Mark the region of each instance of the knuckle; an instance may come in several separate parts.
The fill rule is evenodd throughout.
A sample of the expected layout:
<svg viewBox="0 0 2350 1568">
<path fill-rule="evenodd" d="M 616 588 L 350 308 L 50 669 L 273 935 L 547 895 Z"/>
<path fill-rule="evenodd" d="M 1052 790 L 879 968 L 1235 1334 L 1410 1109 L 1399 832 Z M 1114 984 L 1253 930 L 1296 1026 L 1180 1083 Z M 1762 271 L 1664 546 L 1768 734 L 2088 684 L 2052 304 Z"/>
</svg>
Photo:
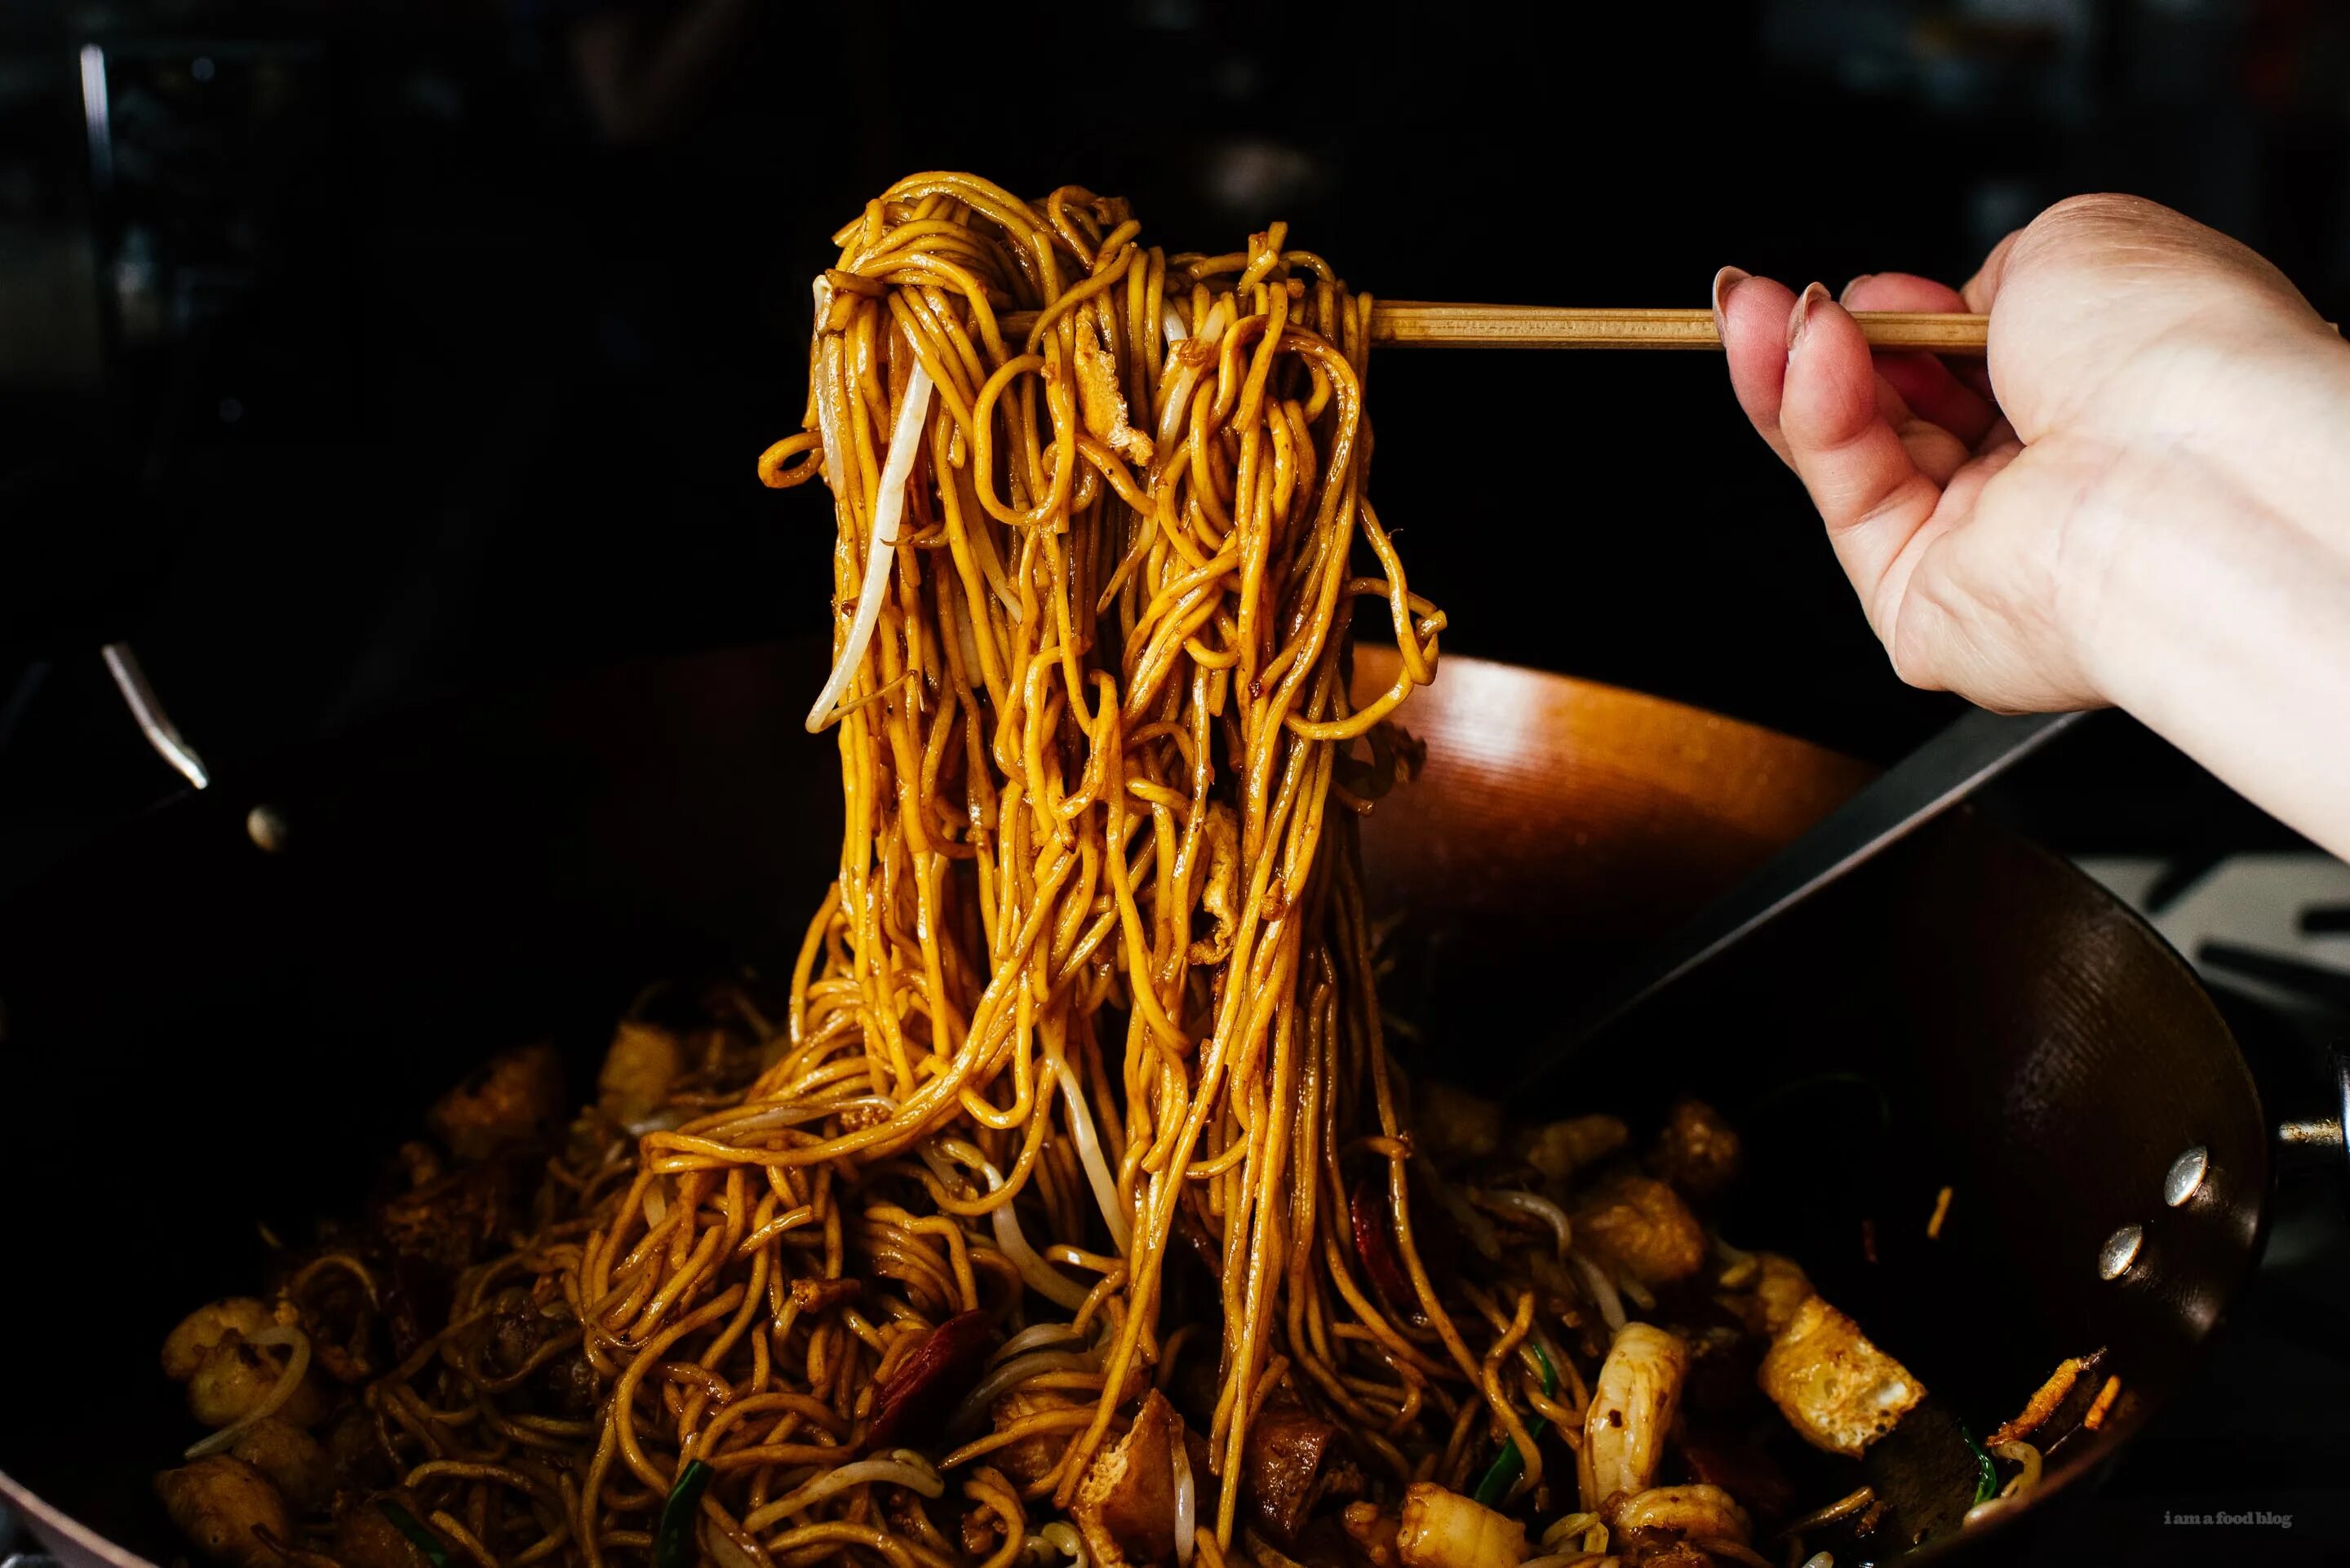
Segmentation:
<svg viewBox="0 0 2350 1568">
<path fill-rule="evenodd" d="M 2102 245 L 2123 234 L 2142 232 L 2167 212 L 2156 204 L 2136 197 L 2109 192 L 2090 192 L 2067 197 L 2048 207 L 2013 237 L 2013 261 L 2023 261 L 2036 254 L 2059 254 L 2087 245 Z"/>
<path fill-rule="evenodd" d="M 2044 210 L 2030 225 L 2032 229 L 2100 226 L 2117 222 L 2135 222 L 2159 209 L 2154 203 L 2138 197 L 2112 192 L 2085 192 L 2064 198 Z"/>
</svg>

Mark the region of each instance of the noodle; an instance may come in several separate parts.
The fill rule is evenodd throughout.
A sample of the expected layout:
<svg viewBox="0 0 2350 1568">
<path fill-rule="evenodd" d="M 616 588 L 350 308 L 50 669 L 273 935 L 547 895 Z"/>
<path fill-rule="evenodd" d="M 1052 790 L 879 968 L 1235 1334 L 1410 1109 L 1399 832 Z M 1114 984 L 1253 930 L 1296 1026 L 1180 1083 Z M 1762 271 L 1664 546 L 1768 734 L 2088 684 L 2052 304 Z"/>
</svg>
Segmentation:
<svg viewBox="0 0 2350 1568">
<path fill-rule="evenodd" d="M 440 1538 L 451 1562 L 776 1565 L 860 1552 L 901 1567 L 1096 1560 L 1094 1492 L 1142 1471 L 1166 1499 L 1165 1559 L 1222 1568 L 1272 1523 L 1240 1512 L 1261 1434 L 1381 1499 L 1432 1480 L 1500 1507 L 1556 1507 L 1593 1474 L 1590 1384 L 1643 1282 L 1528 1177 L 1456 1189 L 1421 1140 L 1383 1034 L 1357 824 L 1417 753 L 1388 717 L 1436 672 L 1444 616 L 1414 592 L 1367 491 L 1373 437 L 1364 401 L 1371 305 L 1274 223 L 1227 255 L 1146 247 L 1124 203 L 1068 186 L 1028 202 L 970 174 L 901 180 L 835 234 L 839 257 L 816 281 L 804 427 L 758 460 L 771 486 L 824 479 L 835 504 L 833 665 L 807 722 L 834 731 L 845 811 L 837 876 L 808 924 L 778 1006 L 730 992 L 648 1104 L 620 1099 L 581 1118 L 538 1182 L 526 1223 L 445 1266 L 446 1312 L 418 1315 L 411 1261 L 330 1253 L 296 1276 L 301 1313 L 357 1314 L 320 1344 L 363 1345 L 380 1314 L 393 1351 L 379 1375 L 339 1355 L 346 1423 L 389 1476 L 378 1513 Z M 1360 601 L 1382 604 L 1400 657 L 1394 682 L 1359 709 L 1350 695 L 1352 618 Z M 294 1354 L 261 1414 L 284 1407 L 307 1372 L 308 1340 L 286 1329 Z M 1607 1541 L 1599 1514 L 1579 1514 L 1544 1546 Z M 471 1168 L 419 1182 L 417 1200 L 457 1202 Z M 1759 1562 L 1740 1541 L 1707 1542 L 1718 1556 Z"/>
<path fill-rule="evenodd" d="M 966 1428 L 1004 1395 L 1091 1369 L 1099 1396 L 1044 1411 L 946 1455 L 950 1469 L 1031 1438 L 1057 1446 L 1052 1503 L 1063 1508 L 1116 1427 L 1124 1388 L 1161 1355 L 1164 1268 L 1180 1212 L 1205 1223 L 1230 1291 L 1212 1451 L 1228 1472 L 1282 1366 L 1309 1360 L 1325 1386 L 1383 1370 L 1343 1339 L 1279 1333 L 1285 1292 L 1308 1294 L 1315 1324 L 1352 1317 L 1328 1278 L 1330 1200 L 1295 1155 L 1346 1129 L 1400 1130 L 1379 1047 L 1351 822 L 1326 812 L 1346 752 L 1396 704 L 1349 710 L 1347 623 L 1357 597 L 1386 599 L 1407 655 L 1395 701 L 1433 675 L 1442 617 L 1409 592 L 1364 493 L 1371 439 L 1361 400 L 1369 306 L 1274 226 L 1235 256 L 1173 256 L 1142 244 L 1121 203 L 1067 188 L 1033 204 L 964 174 L 904 180 L 839 233 L 840 260 L 818 281 L 806 429 L 761 457 L 766 483 L 826 479 L 837 511 L 836 666 L 809 721 L 837 726 L 847 815 L 838 882 L 810 929 L 784 1026 L 789 1046 L 732 1106 L 643 1137 L 644 1166 L 559 1277 L 619 1381 L 600 1441 L 646 1489 L 633 1507 L 603 1468 L 580 1494 L 581 1538 L 631 1526 L 677 1480 L 655 1436 L 717 1466 L 726 1495 L 767 1494 L 738 1513 L 745 1536 L 887 1478 L 865 1460 L 784 1488 L 788 1460 L 745 1464 L 758 1449 L 814 1452 L 872 1414 L 868 1395 L 943 1315 L 981 1307 L 1015 1334 L 1016 1350 L 963 1399 Z M 842 1276 L 858 1256 L 902 1296 L 850 1329 L 846 1306 L 757 1317 L 789 1279 Z M 1043 1348 L 1068 1336 L 1025 1317 L 1017 1287 L 1105 1323 L 1098 1352 Z M 716 1419 L 721 1386 L 734 1404 L 803 1386 L 834 1421 Z M 718 1380 L 649 1402 L 645 1373 L 684 1354 Z M 1202 1530 L 1230 1547 L 1235 1490 L 1226 1486 Z M 1357 540 L 1369 541 L 1387 576 L 1356 576 Z M 1014 311 L 1035 313 L 1022 339 L 1002 326 Z M 1188 1203 L 1203 1159 L 1210 1203 Z M 1063 1269 L 1108 1269 L 1090 1288 Z M 738 1376 L 756 1346 L 764 1375 Z"/>
<path fill-rule="evenodd" d="M 1136 1366 L 1155 1359 L 1161 1272 L 1193 1151 L 1218 1149 L 1212 1214 L 1238 1299 L 1227 1319 L 1215 1445 L 1235 1466 L 1269 1359 L 1277 1287 L 1318 1288 L 1286 1259 L 1326 1223 L 1314 1184 L 1291 1180 L 1290 1148 L 1333 1099 L 1396 1130 L 1391 1100 L 1357 1070 L 1378 1051 L 1361 922 L 1333 918 L 1356 900 L 1352 833 L 1324 815 L 1340 749 L 1383 715 L 1348 716 L 1345 609 L 1366 592 L 1388 598 L 1408 649 L 1403 691 L 1432 675 L 1441 617 L 1412 599 L 1379 533 L 1386 580 L 1353 576 L 1354 540 L 1378 528 L 1362 495 L 1370 441 L 1360 401 L 1368 306 L 1273 227 L 1239 257 L 1171 257 L 1140 245 L 1122 204 L 1066 189 L 1034 207 L 967 175 L 903 181 L 842 234 L 842 262 L 819 286 L 810 422 L 838 512 L 839 659 L 819 715 L 837 702 L 848 821 L 837 902 L 822 916 L 825 977 L 854 981 L 867 1027 L 856 1032 L 876 1087 L 902 1096 L 894 1116 L 856 1132 L 735 1158 L 797 1166 L 843 1155 L 871 1163 L 952 1137 L 979 1153 L 936 1152 L 986 1176 L 993 1240 L 1033 1291 L 1068 1309 L 1083 1297 L 1022 1236 L 1030 1192 L 1051 1212 L 1034 1147 L 1074 1148 L 1128 1276 L 1112 1296 L 1101 1398 L 1058 1467 L 1055 1502 L 1067 1505 Z M 1343 1022 L 1311 1067 L 1299 1011 L 1319 995 Z M 1142 307 L 1149 296 L 1190 303 L 1196 333 Z M 941 403 L 910 462 L 908 444 L 932 380 Z M 1037 312 L 1016 350 L 998 321 L 1015 307 Z M 879 570 L 901 510 L 917 542 Z M 961 1116 L 1003 1106 L 1009 1088 L 1025 1126 Z M 1222 1489 L 1217 1544 L 1232 1541 L 1234 1489 Z M 796 1011 L 796 1038 L 822 1021 Z"/>
</svg>

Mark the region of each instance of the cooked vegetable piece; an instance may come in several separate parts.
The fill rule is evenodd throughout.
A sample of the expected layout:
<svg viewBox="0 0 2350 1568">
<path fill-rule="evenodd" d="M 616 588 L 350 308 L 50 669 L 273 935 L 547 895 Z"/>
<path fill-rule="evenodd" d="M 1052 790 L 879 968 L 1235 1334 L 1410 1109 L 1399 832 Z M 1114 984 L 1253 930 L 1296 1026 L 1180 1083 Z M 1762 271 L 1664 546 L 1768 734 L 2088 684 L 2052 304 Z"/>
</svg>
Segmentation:
<svg viewBox="0 0 2350 1568">
<path fill-rule="evenodd" d="M 1193 965 L 1212 965 L 1223 962 L 1232 951 L 1235 937 L 1239 895 L 1237 883 L 1240 857 L 1238 825 L 1230 808 L 1220 801 L 1211 801 L 1203 820 L 1201 836 L 1206 848 L 1207 871 L 1200 901 L 1200 914 L 1204 917 L 1208 929 L 1191 943 L 1187 956 Z"/>
<path fill-rule="evenodd" d="M 338 1516 L 333 1534 L 328 1543 L 328 1555 L 345 1568 L 436 1568 L 436 1564 L 377 1507 L 361 1505 L 347 1508 Z"/>
<path fill-rule="evenodd" d="M 1365 1176 L 1355 1182 L 1349 1196 L 1349 1218 L 1357 1251 L 1374 1287 L 1394 1306 L 1410 1309 L 1416 1299 L 1394 1241 L 1388 1218 L 1389 1208 L 1386 1185 L 1379 1178 Z"/>
<path fill-rule="evenodd" d="M 1118 387 L 1117 356 L 1102 341 L 1093 317 L 1085 316 L 1075 336 L 1076 379 L 1080 410 L 1087 433 L 1139 465 L 1149 465 L 1154 455 L 1154 444 L 1149 436 L 1131 426 L 1126 399 Z"/>
<path fill-rule="evenodd" d="M 388 1174 L 395 1173 L 408 1189 L 421 1187 L 446 1174 L 448 1164 L 444 1153 L 427 1139 L 408 1139 L 398 1147 L 388 1168 Z"/>
<path fill-rule="evenodd" d="M 450 1568 L 450 1555 L 441 1538 L 420 1521 L 407 1503 L 397 1497 L 378 1498 L 372 1510 L 360 1511 L 373 1513 L 401 1544 L 395 1548 L 389 1538 L 373 1532 L 367 1537 L 373 1548 L 383 1552 L 387 1563 L 426 1562 L 433 1568 Z"/>
<path fill-rule="evenodd" d="M 1752 1540 L 1752 1519 L 1731 1494 L 1716 1485 L 1700 1483 L 1654 1488 L 1623 1497 L 1608 1511 L 1608 1521 L 1615 1537 L 1631 1544 L 1663 1537 L 1690 1541 L 1726 1540 L 1743 1545 Z"/>
<path fill-rule="evenodd" d="M 322 1446 L 327 1463 L 338 1486 L 369 1490 L 389 1486 L 397 1479 L 390 1457 L 386 1455 L 371 1413 L 359 1402 L 348 1403 L 325 1432 Z"/>
<path fill-rule="evenodd" d="M 1406 1489 L 1397 1542 L 1398 1553 L 1405 1568 L 1515 1568 L 1527 1555 L 1523 1524 L 1438 1485 L 1424 1481 L 1412 1483 Z"/>
<path fill-rule="evenodd" d="M 253 1425 L 228 1448 L 229 1455 L 247 1462 L 267 1477 L 296 1512 L 307 1512 L 319 1506 L 333 1490 L 334 1474 L 325 1450 L 310 1434 L 284 1418 L 273 1416 Z"/>
<path fill-rule="evenodd" d="M 281 1559 L 260 1532 L 265 1532 L 281 1542 L 292 1539 L 286 1502 L 265 1474 L 242 1459 L 221 1453 L 157 1475 L 154 1488 L 168 1515 L 188 1541 L 211 1559 L 235 1568 L 273 1568 Z"/>
<path fill-rule="evenodd" d="M 1243 1529 L 1240 1533 L 1239 1544 L 1244 1549 L 1244 1561 L 1253 1561 L 1257 1568 L 1321 1568 L 1320 1564 L 1305 1564 L 1289 1555 L 1253 1530 Z"/>
<path fill-rule="evenodd" d="M 1817 1293 L 1804 1271 L 1791 1259 L 1769 1252 L 1757 1254 L 1760 1270 L 1752 1293 L 1753 1314 L 1748 1325 L 1756 1334 L 1775 1336 L 1792 1322 L 1798 1308 Z"/>
<path fill-rule="evenodd" d="M 1420 1079 L 1413 1086 L 1413 1137 L 1417 1147 L 1441 1162 L 1486 1158 L 1498 1152 L 1503 1144 L 1503 1115 L 1500 1104 L 1436 1079 Z"/>
<path fill-rule="evenodd" d="M 412 1254 L 395 1252 L 383 1292 L 383 1320 L 393 1357 L 404 1358 L 445 1324 L 453 1287 L 453 1271 L 447 1266 Z"/>
<path fill-rule="evenodd" d="M 1401 1561 L 1398 1546 L 1399 1521 L 1396 1514 L 1371 1501 L 1362 1501 L 1347 1504 L 1341 1515 L 1342 1529 L 1373 1568 L 1398 1568 Z"/>
<path fill-rule="evenodd" d="M 695 1560 L 694 1526 L 701 1506 L 701 1500 L 715 1473 L 708 1463 L 695 1459 L 682 1466 L 661 1510 L 655 1538 L 654 1568 L 685 1568 Z"/>
<path fill-rule="evenodd" d="M 992 1556 L 999 1547 L 1006 1532 L 1003 1520 L 989 1507 L 980 1506 L 964 1512 L 958 1522 L 962 1548 L 967 1557 L 984 1560 Z"/>
<path fill-rule="evenodd" d="M 1648 1155 L 1648 1167 L 1655 1174 L 1693 1199 L 1702 1202 L 1719 1195 L 1732 1184 L 1741 1168 L 1742 1147 L 1739 1134 L 1721 1113 L 1703 1102 L 1684 1097 L 1670 1107 Z"/>
<path fill-rule="evenodd" d="M 299 1322 L 310 1340 L 315 1365 L 328 1378 L 348 1387 L 372 1381 L 380 1370 L 372 1355 L 373 1331 L 379 1314 L 369 1290 L 356 1277 L 346 1274 L 331 1277 L 324 1286 L 315 1285 L 303 1295 L 298 1312 Z"/>
<path fill-rule="evenodd" d="M 2099 1364 L 2105 1353 L 2101 1349 L 2085 1357 L 2068 1357 L 2061 1362 L 2047 1380 L 2031 1396 L 2022 1410 L 2014 1417 L 1998 1427 L 1986 1440 L 1986 1446 L 1993 1448 L 2031 1435 L 2051 1417 L 2071 1391 L 2083 1373 Z"/>
<path fill-rule="evenodd" d="M 1183 1439 L 1183 1423 L 1165 1397 L 1153 1389 L 1126 1435 L 1096 1457 L 1074 1499 L 1071 1512 L 1097 1568 L 1119 1568 L 1166 1562 L 1173 1553 L 1176 1506 L 1172 1446 Z"/>
<path fill-rule="evenodd" d="M 1651 1542 L 1628 1547 L 1616 1560 L 1626 1568 L 1720 1568 L 1720 1560 L 1693 1542 L 1667 1538 Z M 1605 1560 L 1592 1567 L 1604 1568 Z M 1808 1562 L 1804 1568 L 1814 1568 Z"/>
<path fill-rule="evenodd" d="M 212 1351 L 232 1332 L 246 1337 L 276 1324 L 271 1307 L 253 1297 L 228 1297 L 201 1307 L 181 1321 L 167 1336 L 160 1355 L 164 1376 L 174 1382 L 184 1382 L 192 1377 Z"/>
<path fill-rule="evenodd" d="M 1772 1344 L 1758 1375 L 1758 1382 L 1806 1441 L 1827 1451 L 1856 1458 L 1888 1431 L 1925 1397 L 1925 1387 L 1897 1361 L 1869 1342 L 1854 1321 L 1814 1294 L 1804 1301 Z"/>
<path fill-rule="evenodd" d="M 1326 1497 L 1353 1495 L 1361 1490 L 1362 1478 L 1337 1446 L 1337 1427 L 1297 1404 L 1263 1407 L 1251 1422 L 1243 1455 L 1243 1503 L 1253 1511 L 1260 1527 L 1277 1541 L 1294 1542 L 1315 1507 Z"/>
<path fill-rule="evenodd" d="M 564 1123 L 568 1106 L 560 1059 L 551 1044 L 537 1043 L 503 1051 L 436 1103 L 427 1116 L 427 1127 L 461 1159 L 476 1160 L 546 1139 Z"/>
<path fill-rule="evenodd" d="M 1737 1256 L 1717 1277 L 1716 1303 L 1738 1318 L 1747 1334 L 1766 1340 L 1783 1329 L 1802 1302 L 1816 1292 L 1800 1265 L 1777 1253 L 1760 1252 Z"/>
<path fill-rule="evenodd" d="M 1037 1481 L 1055 1469 L 1066 1444 L 1066 1433 L 1047 1431 L 1025 1437 L 995 1451 L 991 1460 L 1003 1474 L 1023 1484 Z M 999 1433 L 1043 1411 L 1080 1407 L 1081 1401 L 1076 1396 L 1055 1389 L 1016 1389 L 997 1398 L 991 1410 L 993 1427 Z"/>
<path fill-rule="evenodd" d="M 576 1345 L 556 1355 L 532 1376 L 528 1385 L 536 1397 L 544 1400 L 548 1413 L 581 1420 L 595 1413 L 602 1392 L 596 1371 L 585 1354 Z"/>
<path fill-rule="evenodd" d="M 195 1420 L 209 1428 L 224 1428 L 240 1420 L 263 1405 L 287 1368 L 283 1356 L 247 1341 L 244 1334 L 232 1330 L 213 1346 L 187 1385 L 188 1409 Z M 327 1412 L 327 1399 L 311 1375 L 306 1373 L 288 1398 L 273 1414 L 283 1420 L 305 1428 L 317 1424 Z"/>
<path fill-rule="evenodd" d="M 376 1231 L 390 1252 L 453 1272 L 475 1262 L 508 1233 L 515 1220 L 512 1184 L 504 1161 L 463 1166 L 407 1192 L 387 1199 L 378 1205 L 373 1216 Z"/>
<path fill-rule="evenodd" d="M 1673 1335 L 1645 1324 L 1630 1324 L 1617 1334 L 1600 1371 L 1586 1417 L 1582 1443 L 1592 1487 L 1584 1499 L 1586 1508 L 1595 1508 L 1616 1493 L 1638 1494 L 1652 1486 L 1669 1430 L 1673 1423 L 1690 1355 L 1685 1343 Z"/>
<path fill-rule="evenodd" d="M 1690 1276 L 1703 1265 L 1710 1246 L 1703 1229 L 1685 1201 L 1669 1185 L 1647 1177 L 1626 1175 L 1612 1179 L 1594 1190 L 1573 1212 L 1572 1220 L 1578 1246 L 1591 1251 L 1644 1287 L 1654 1289 Z"/>
<path fill-rule="evenodd" d="M 1732 1434 L 1701 1429 L 1685 1432 L 1679 1444 L 1680 1455 L 1696 1481 L 1716 1486 L 1731 1494 L 1757 1519 L 1768 1521 L 1785 1518 L 1795 1499 L 1792 1484 L 1767 1451 Z"/>
<path fill-rule="evenodd" d="M 1473 1500 L 1489 1507 L 1504 1503 L 1524 1472 L 1524 1456 L 1520 1452 L 1514 1437 L 1505 1441 L 1501 1451 L 1476 1487 Z M 1555 1367 L 1538 1344 L 1531 1349 L 1541 1368 L 1541 1386 L 1545 1397 L 1556 1395 L 1558 1381 Z M 1550 1426 L 1546 1417 L 1536 1417 L 1527 1423 L 1528 1436 L 1538 1443 Z"/>
<path fill-rule="evenodd" d="M 887 1448 L 900 1432 L 920 1437 L 968 1387 L 995 1337 L 993 1324 L 984 1313 L 974 1310 L 955 1315 L 938 1325 L 877 1390 L 868 1443 L 876 1449 Z"/>
<path fill-rule="evenodd" d="M 802 1278 L 792 1281 L 790 1291 L 791 1301 L 804 1314 L 812 1315 L 823 1314 L 844 1303 L 856 1301 L 862 1293 L 863 1282 L 853 1276 L 824 1279 Z"/>
<path fill-rule="evenodd" d="M 1624 1147 L 1629 1141 L 1629 1127 L 1620 1119 L 1612 1116 L 1592 1115 L 1565 1119 L 1524 1130 L 1513 1141 L 1513 1151 L 1550 1179 L 1564 1181 Z"/>
<path fill-rule="evenodd" d="M 1961 1423 L 1960 1430 L 1976 1463 L 1976 1482 L 1972 1501 L 1977 1506 L 1996 1497 L 1999 1485 L 1995 1468 L 1991 1455 L 1981 1444 L 1978 1444 Z"/>
<path fill-rule="evenodd" d="M 634 1131 L 640 1128 L 666 1103 L 672 1085 L 686 1067 L 683 1044 L 673 1031 L 650 1023 L 627 1018 L 619 1024 L 599 1071 L 598 1106 L 606 1116 Z"/>
</svg>

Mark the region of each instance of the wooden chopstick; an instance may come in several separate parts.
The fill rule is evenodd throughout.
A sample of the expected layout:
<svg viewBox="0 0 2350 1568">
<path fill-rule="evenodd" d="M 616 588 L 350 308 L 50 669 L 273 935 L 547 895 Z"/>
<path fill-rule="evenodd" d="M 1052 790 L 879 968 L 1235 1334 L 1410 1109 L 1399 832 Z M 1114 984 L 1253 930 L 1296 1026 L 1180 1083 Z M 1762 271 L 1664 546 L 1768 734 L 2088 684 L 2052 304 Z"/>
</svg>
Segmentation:
<svg viewBox="0 0 2350 1568">
<path fill-rule="evenodd" d="M 1711 311 L 1706 309 L 1605 309 L 1375 301 L 1371 320 L 1372 341 L 1394 346 L 1571 348 L 1717 349 L 1721 347 Z M 1981 315 L 1857 311 L 1856 317 L 1871 347 L 1977 357 L 1985 354 L 1988 318 Z"/>
<path fill-rule="evenodd" d="M 1720 344 L 1709 309 L 1607 309 L 1375 301 L 1371 319 L 1372 342 L 1394 346 L 1571 348 L 1719 349 Z M 1987 352 L 1988 316 L 1976 314 L 1860 311 L 1852 314 L 1871 348 L 1979 358 Z"/>
<path fill-rule="evenodd" d="M 1375 300 L 1371 319 L 1373 343 L 1402 347 L 1534 348 L 1718 349 L 1720 346 L 1710 309 L 1615 309 L 1479 305 Z M 1858 311 L 1855 317 L 1872 347 L 1979 358 L 1986 352 L 1988 317 L 1979 315 Z M 1007 337 L 1024 337 L 1035 321 L 1035 312 L 1016 312 L 1000 317 L 1000 328 Z"/>
</svg>

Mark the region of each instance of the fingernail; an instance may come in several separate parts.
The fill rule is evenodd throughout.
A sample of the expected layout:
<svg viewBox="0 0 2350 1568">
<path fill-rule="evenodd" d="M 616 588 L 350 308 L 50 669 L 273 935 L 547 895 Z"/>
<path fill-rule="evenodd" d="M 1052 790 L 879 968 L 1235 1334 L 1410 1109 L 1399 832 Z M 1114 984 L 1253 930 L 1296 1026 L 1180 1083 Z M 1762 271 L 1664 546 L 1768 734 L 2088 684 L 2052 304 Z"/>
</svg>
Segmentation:
<svg viewBox="0 0 2350 1568">
<path fill-rule="evenodd" d="M 1838 304 L 1848 306 L 1855 290 L 1877 275 L 1865 273 L 1856 275 L 1847 282 L 1837 296 Z"/>
<path fill-rule="evenodd" d="M 1711 290 L 1711 307 L 1718 337 L 1726 337 L 1726 312 L 1730 296 L 1734 288 L 1749 279 L 1750 274 L 1734 266 L 1723 266 L 1715 275 Z"/>
<path fill-rule="evenodd" d="M 1791 313 L 1788 328 L 1787 349 L 1791 358 L 1799 348 L 1813 311 L 1828 300 L 1828 294 L 1822 284 L 1814 282 L 1807 286 L 1798 297 Z"/>
</svg>

